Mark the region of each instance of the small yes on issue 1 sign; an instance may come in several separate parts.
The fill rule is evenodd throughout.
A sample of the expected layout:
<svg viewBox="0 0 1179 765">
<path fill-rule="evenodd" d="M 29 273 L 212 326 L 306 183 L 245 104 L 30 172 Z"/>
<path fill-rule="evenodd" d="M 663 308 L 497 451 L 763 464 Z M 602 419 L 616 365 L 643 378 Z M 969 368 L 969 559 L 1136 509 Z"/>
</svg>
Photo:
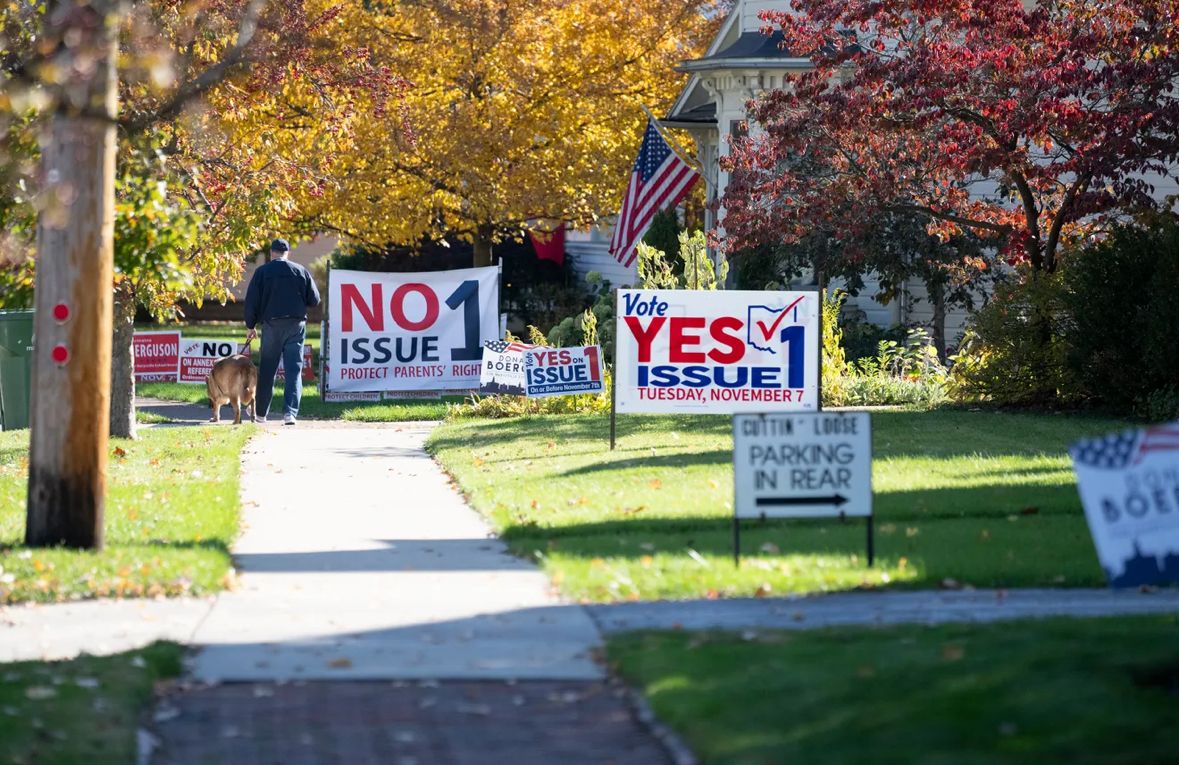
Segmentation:
<svg viewBox="0 0 1179 765">
<path fill-rule="evenodd" d="M 864 517 L 868 519 L 868 563 L 873 561 L 871 460 L 871 420 L 867 412 L 821 412 L 814 413 L 739 414 L 734 416 L 734 554 L 739 557 L 739 520 L 744 519 L 785 518 Z"/>
<path fill-rule="evenodd" d="M 1079 491 L 1099 559 L 1112 587 L 1130 587 L 1179 581 L 1179 427 L 1178 423 L 1122 432 L 1076 442 L 1070 450 Z"/>
</svg>

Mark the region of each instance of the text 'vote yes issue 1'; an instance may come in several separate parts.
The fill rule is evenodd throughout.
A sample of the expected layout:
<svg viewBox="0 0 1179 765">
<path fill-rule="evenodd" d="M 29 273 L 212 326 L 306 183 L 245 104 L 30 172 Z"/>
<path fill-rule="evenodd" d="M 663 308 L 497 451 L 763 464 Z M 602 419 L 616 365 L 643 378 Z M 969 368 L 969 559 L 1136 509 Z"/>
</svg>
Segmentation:
<svg viewBox="0 0 1179 765">
<path fill-rule="evenodd" d="M 872 515 L 871 453 L 871 416 L 864 412 L 814 413 L 740 414 L 734 416 L 735 517 L 740 518 L 797 518 L 843 516 L 867 517 Z"/>
</svg>

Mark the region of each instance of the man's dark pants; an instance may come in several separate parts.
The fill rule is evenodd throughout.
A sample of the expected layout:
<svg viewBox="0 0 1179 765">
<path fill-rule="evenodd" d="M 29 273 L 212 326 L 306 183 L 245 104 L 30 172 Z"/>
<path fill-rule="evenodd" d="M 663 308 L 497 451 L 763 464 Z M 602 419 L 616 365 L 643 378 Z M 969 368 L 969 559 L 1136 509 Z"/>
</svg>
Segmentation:
<svg viewBox="0 0 1179 765">
<path fill-rule="evenodd" d="M 300 407 L 302 383 L 301 374 L 305 333 L 305 321 L 301 319 L 273 319 L 262 323 L 261 364 L 256 400 L 255 416 L 264 418 L 268 415 L 273 395 L 274 383 L 280 359 L 285 373 L 284 394 L 284 414 L 297 415 Z"/>
</svg>

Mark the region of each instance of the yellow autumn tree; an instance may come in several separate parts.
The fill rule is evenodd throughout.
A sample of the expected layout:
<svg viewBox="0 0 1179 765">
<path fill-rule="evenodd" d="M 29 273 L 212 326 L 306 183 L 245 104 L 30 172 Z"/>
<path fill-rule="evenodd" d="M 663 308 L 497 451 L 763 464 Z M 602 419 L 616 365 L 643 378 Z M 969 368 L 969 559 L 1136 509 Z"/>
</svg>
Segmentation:
<svg viewBox="0 0 1179 765">
<path fill-rule="evenodd" d="M 677 92 L 684 76 L 675 72 L 675 63 L 699 54 L 717 22 L 713 0 L 649 0 L 628 3 L 606 0 L 385 0 L 354 9 L 348 21 L 351 30 L 383 65 L 410 80 L 398 113 L 354 127 L 354 152 L 337 158 L 336 183 L 304 209 L 309 224 L 340 231 L 353 240 L 375 244 L 409 243 L 450 235 L 474 242 L 476 265 L 492 263 L 492 245 L 523 230 L 533 218 L 563 219 L 581 226 L 617 210 L 646 118 L 641 108 L 664 109 Z"/>
</svg>

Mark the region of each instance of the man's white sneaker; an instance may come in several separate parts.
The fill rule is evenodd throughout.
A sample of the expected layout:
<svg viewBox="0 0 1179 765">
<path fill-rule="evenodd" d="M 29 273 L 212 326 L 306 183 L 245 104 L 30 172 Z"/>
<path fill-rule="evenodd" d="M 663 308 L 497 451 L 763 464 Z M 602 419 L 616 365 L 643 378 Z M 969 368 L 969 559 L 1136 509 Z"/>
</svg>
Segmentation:
<svg viewBox="0 0 1179 765">
<path fill-rule="evenodd" d="M 284 425 L 293 425 L 296 423 L 296 419 L 294 415 L 288 413 L 284 415 L 284 420 L 283 418 Z"/>
<path fill-rule="evenodd" d="M 258 424 L 264 424 L 267 422 L 267 418 L 264 416 L 254 416 L 254 422 Z"/>
</svg>

